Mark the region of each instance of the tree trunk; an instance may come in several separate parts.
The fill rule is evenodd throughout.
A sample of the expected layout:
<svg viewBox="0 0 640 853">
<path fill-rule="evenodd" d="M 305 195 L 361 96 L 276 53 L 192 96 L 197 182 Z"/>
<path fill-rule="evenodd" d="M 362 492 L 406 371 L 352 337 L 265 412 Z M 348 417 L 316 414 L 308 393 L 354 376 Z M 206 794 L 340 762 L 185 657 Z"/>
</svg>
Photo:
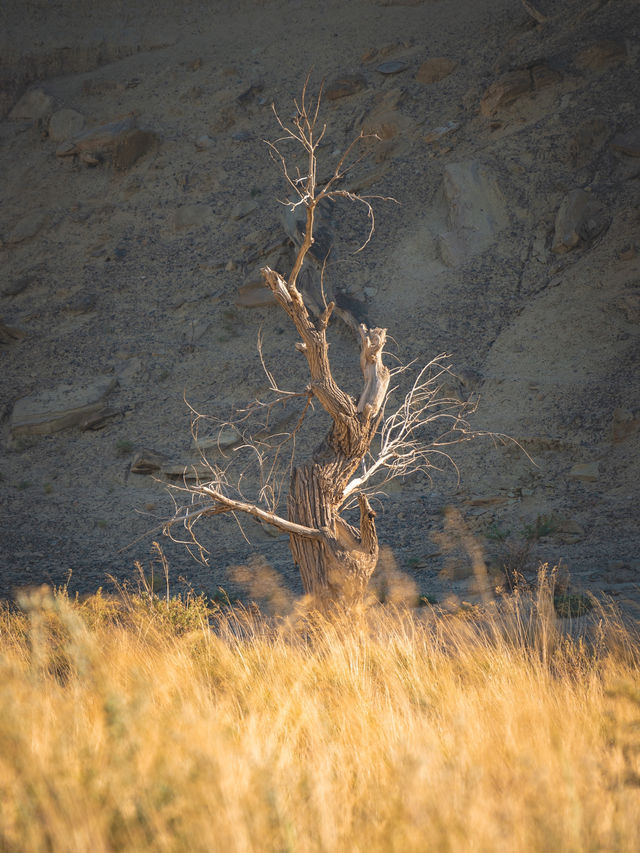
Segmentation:
<svg viewBox="0 0 640 853">
<path fill-rule="evenodd" d="M 319 541 L 290 533 L 290 546 L 294 560 L 299 568 L 305 592 L 319 604 L 340 600 L 351 603 L 362 600 L 369 580 L 376 566 L 378 555 L 378 542 L 374 523 L 375 514 L 364 495 L 359 496 L 361 517 L 360 532 L 342 519 L 331 493 L 330 474 L 324 466 L 314 462 L 295 468 L 292 475 L 288 505 L 289 521 L 320 529 L 324 535 Z"/>
<path fill-rule="evenodd" d="M 292 473 L 288 499 L 288 520 L 303 528 L 321 532 L 315 538 L 290 531 L 290 546 L 294 560 L 299 568 L 305 592 L 320 606 L 339 600 L 351 603 L 361 600 L 377 563 L 378 547 L 374 512 L 364 494 L 359 494 L 360 526 L 359 531 L 340 517 L 340 509 L 345 499 L 345 489 L 368 451 L 379 424 L 381 411 L 389 380 L 389 373 L 381 358 L 386 336 L 386 330 L 360 327 L 361 347 L 360 360 L 365 386 L 357 403 L 337 386 L 330 372 L 326 329 L 334 303 L 329 304 L 315 324 L 310 317 L 293 280 L 287 282 L 277 273 L 265 267 L 263 274 L 276 299 L 292 319 L 303 341 L 295 346 L 307 359 L 311 376 L 309 392 L 315 396 L 333 420 L 333 427 L 308 464 L 295 467 Z"/>
</svg>

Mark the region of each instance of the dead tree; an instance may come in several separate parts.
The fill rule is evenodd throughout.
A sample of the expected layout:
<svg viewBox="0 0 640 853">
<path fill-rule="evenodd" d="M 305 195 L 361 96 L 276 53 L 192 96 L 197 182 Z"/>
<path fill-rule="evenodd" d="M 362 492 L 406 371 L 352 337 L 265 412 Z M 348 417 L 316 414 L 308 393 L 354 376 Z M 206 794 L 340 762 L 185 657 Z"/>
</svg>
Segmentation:
<svg viewBox="0 0 640 853">
<path fill-rule="evenodd" d="M 288 278 L 266 266 L 262 271 L 264 282 L 301 337 L 294 347 L 306 359 L 310 380 L 304 392 L 290 396 L 307 397 L 307 406 L 316 400 L 332 420 L 328 433 L 307 462 L 291 465 L 286 518 L 278 514 L 276 500 L 244 501 L 232 495 L 224 469 L 211 464 L 209 481 L 175 487 L 189 493 L 191 505 L 179 506 L 167 530 L 180 521 L 188 531 L 191 543 L 196 542 L 192 527 L 202 518 L 222 513 L 245 513 L 288 534 L 293 557 L 299 568 L 305 591 L 319 607 L 338 600 L 356 602 L 362 599 L 378 559 L 378 540 L 374 512 L 370 500 L 374 475 L 382 475 L 382 481 L 433 467 L 434 455 L 446 453 L 446 445 L 470 435 L 465 415 L 469 407 L 441 394 L 438 379 L 448 370 L 441 356 L 422 370 L 398 410 L 384 417 L 392 372 L 382 363 L 387 329 L 359 327 L 359 343 L 363 387 L 357 400 L 340 388 L 332 376 L 326 332 L 335 306 L 331 301 L 315 316 L 310 313 L 296 282 L 314 238 L 314 214 L 323 199 L 343 199 L 364 204 L 369 220 L 368 242 L 374 230 L 372 199 L 341 188 L 357 138 L 340 160 L 329 181 L 319 187 L 317 175 L 317 151 L 326 127 L 316 132 L 320 99 L 310 109 L 305 89 L 290 127 L 277 118 L 284 136 L 269 146 L 296 198 L 287 204 L 306 209 L 306 231 Z M 291 142 L 305 150 L 305 167 L 293 176 L 281 148 L 283 142 Z M 419 433 L 427 425 L 443 418 L 447 426 L 426 446 Z M 349 524 L 342 515 L 349 502 L 359 507 L 359 527 Z M 280 391 L 267 370 L 273 391 Z M 247 444 L 256 451 L 255 442 L 248 435 Z M 377 433 L 375 452 L 371 449 Z"/>
</svg>

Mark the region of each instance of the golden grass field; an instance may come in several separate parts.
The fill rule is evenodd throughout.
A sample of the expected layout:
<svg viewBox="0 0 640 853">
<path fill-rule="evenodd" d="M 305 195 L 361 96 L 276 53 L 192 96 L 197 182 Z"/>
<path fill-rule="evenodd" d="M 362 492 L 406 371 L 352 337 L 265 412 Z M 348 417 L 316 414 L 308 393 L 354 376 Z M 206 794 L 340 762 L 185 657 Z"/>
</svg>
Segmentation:
<svg viewBox="0 0 640 853">
<path fill-rule="evenodd" d="M 208 607 L 201 598 L 163 600 L 146 594 L 97 595 L 80 602 L 45 588 L 21 595 L 21 610 L 0 610 L 0 850 L 5 851 L 333 851 L 640 851 L 640 689 L 638 640 L 611 609 L 597 608 L 575 623 L 590 622 L 589 640 L 560 632 L 545 578 L 536 594 L 453 615 L 433 609 L 380 606 L 330 619 L 298 610 L 286 618 L 266 617 L 254 609 Z"/>
</svg>

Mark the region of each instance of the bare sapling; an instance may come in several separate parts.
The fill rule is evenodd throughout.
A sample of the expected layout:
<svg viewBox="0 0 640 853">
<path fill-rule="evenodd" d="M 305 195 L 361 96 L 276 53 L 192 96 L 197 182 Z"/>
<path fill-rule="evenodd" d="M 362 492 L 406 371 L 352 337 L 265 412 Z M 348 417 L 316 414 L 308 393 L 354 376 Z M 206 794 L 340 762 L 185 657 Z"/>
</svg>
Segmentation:
<svg viewBox="0 0 640 853">
<path fill-rule="evenodd" d="M 332 374 L 327 333 L 336 303 L 327 300 L 320 311 L 311 312 L 296 284 L 306 256 L 313 245 L 315 215 L 321 202 L 346 200 L 363 206 L 368 219 L 367 235 L 358 252 L 372 239 L 375 225 L 373 202 L 383 197 L 364 196 L 343 188 L 342 183 L 355 162 L 362 133 L 350 144 L 325 184 L 318 183 L 317 154 L 327 126 L 318 124 L 321 94 L 310 104 L 306 84 L 290 125 L 284 123 L 273 108 L 283 135 L 269 146 L 273 158 L 279 163 L 292 197 L 285 202 L 292 210 L 302 206 L 307 214 L 305 231 L 288 277 L 268 266 L 261 270 L 264 281 L 300 336 L 294 347 L 306 361 L 310 381 L 302 391 L 284 392 L 262 360 L 273 397 L 270 402 L 256 401 L 220 428 L 237 430 L 239 441 L 226 465 L 207 461 L 207 476 L 172 487 L 177 496 L 187 497 L 186 503 L 176 498 L 175 514 L 165 528 L 170 537 L 196 547 L 199 558 L 208 558 L 195 533 L 195 525 L 205 517 L 227 513 L 250 516 L 289 535 L 291 552 L 300 572 L 303 586 L 314 606 L 325 608 L 335 602 L 356 603 L 362 601 L 378 558 L 378 540 L 372 498 L 389 480 L 419 472 L 427 474 L 448 456 L 447 446 L 472 437 L 467 417 L 474 405 L 442 392 L 450 369 L 441 355 L 420 370 L 401 404 L 390 413 L 391 380 L 413 368 L 413 364 L 389 369 L 383 361 L 388 330 L 359 325 L 358 340 L 362 387 L 356 398 L 339 387 Z M 307 461 L 296 461 L 296 441 L 301 423 L 314 403 L 320 406 L 332 421 L 326 435 Z M 267 424 L 275 406 L 284 406 L 302 401 L 302 410 L 294 427 L 271 434 L 268 429 L 258 432 L 245 428 L 256 413 L 263 413 Z M 259 474 L 258 494 L 247 500 L 241 488 L 248 478 L 236 466 L 244 451 Z M 294 172 L 282 150 L 288 144 L 303 152 L 303 166 Z M 345 512 L 357 508 L 358 525 L 347 522 Z M 188 532 L 185 538 L 176 539 L 178 523 Z M 286 493 L 286 517 L 278 511 Z M 194 412 L 195 431 L 202 416 Z"/>
</svg>

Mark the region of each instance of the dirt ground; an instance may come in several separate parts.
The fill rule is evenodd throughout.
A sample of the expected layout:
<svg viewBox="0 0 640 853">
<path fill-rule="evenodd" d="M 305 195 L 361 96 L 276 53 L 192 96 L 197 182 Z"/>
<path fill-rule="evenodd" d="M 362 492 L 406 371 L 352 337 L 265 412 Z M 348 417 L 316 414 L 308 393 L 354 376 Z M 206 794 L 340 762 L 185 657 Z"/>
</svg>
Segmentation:
<svg viewBox="0 0 640 853">
<path fill-rule="evenodd" d="M 6 1 L 1 11 L 0 173 L 3 177 L 0 216 L 0 466 L 1 488 L 0 596 L 26 583 L 64 583 L 82 593 L 136 575 L 136 560 L 148 568 L 158 540 L 169 562 L 171 588 L 238 592 L 249 574 L 237 566 L 269 564 L 294 596 L 302 590 L 284 538 L 228 517 L 211 519 L 201 533 L 211 557 L 207 567 L 161 535 L 161 524 L 171 513 L 170 472 L 198 461 L 191 437 L 189 408 L 222 418 L 267 390 L 255 341 L 262 328 L 264 359 L 284 387 L 302 391 L 307 379 L 286 317 L 255 287 L 260 266 L 290 264 L 293 249 L 282 220 L 287 186 L 264 141 L 279 136 L 272 105 L 287 119 L 309 71 L 311 91 L 325 81 L 322 115 L 328 126 L 319 168 L 330 175 L 342 150 L 362 129 L 382 137 L 352 173 L 353 188 L 399 202 L 375 201 L 377 231 L 364 252 L 352 254 L 366 230 L 365 216 L 349 206 L 332 213 L 333 247 L 326 285 L 367 322 L 388 328 L 394 356 L 420 365 L 445 352 L 456 374 L 453 393 L 480 399 L 473 426 L 515 439 L 504 443 L 481 438 L 455 449 L 456 471 L 396 485 L 377 507 L 384 583 L 409 580 L 422 595 L 473 601 L 478 591 L 463 540 L 470 535 L 481 547 L 496 583 L 506 563 L 532 578 L 540 562 L 563 566 L 575 588 L 606 592 L 622 603 L 639 600 L 640 371 L 640 8 L 635 0 L 533 0 L 385 0 L 168 3 Z M 356 395 L 359 387 L 357 345 L 338 319 L 331 329 L 336 378 Z M 156 453 L 160 466 L 150 474 L 134 473 L 141 449 Z M 318 413 L 298 445 L 303 455 L 325 424 Z"/>
</svg>

